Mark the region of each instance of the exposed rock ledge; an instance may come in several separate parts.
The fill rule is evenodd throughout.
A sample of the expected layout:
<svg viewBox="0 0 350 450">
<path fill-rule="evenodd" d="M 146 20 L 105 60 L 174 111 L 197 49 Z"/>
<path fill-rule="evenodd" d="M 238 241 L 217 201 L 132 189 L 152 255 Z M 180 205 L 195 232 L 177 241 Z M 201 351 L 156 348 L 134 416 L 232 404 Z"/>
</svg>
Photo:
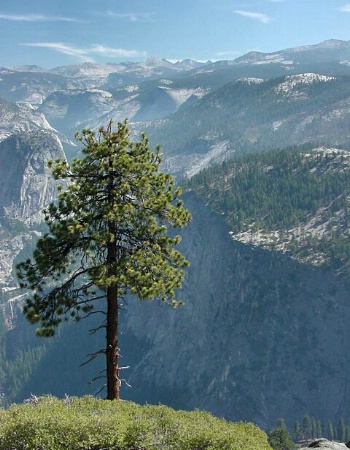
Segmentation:
<svg viewBox="0 0 350 450">
<path fill-rule="evenodd" d="M 327 439 L 322 438 L 314 441 L 310 443 L 307 447 L 303 447 L 303 448 L 299 450 L 306 450 L 311 448 L 329 450 L 346 450 L 350 447 L 348 447 L 349 444 L 346 445 L 342 443 L 332 441 L 328 441 Z"/>
</svg>

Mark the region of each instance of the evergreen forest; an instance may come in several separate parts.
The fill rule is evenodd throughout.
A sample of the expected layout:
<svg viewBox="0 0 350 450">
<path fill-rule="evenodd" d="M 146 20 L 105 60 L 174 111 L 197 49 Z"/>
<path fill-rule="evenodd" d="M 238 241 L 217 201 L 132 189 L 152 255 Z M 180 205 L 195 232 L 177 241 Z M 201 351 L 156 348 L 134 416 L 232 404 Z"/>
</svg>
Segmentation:
<svg viewBox="0 0 350 450">
<path fill-rule="evenodd" d="M 348 268 L 350 255 L 349 224 L 350 170 L 350 155 L 349 151 L 321 146 L 316 148 L 311 144 L 280 149 L 275 149 L 264 152 L 239 155 L 207 169 L 185 182 L 186 189 L 194 191 L 206 201 L 214 211 L 223 216 L 231 229 L 233 237 L 252 244 L 261 245 L 268 249 L 287 252 L 297 259 L 310 262 L 315 265 L 327 264 L 342 270 Z"/>
</svg>

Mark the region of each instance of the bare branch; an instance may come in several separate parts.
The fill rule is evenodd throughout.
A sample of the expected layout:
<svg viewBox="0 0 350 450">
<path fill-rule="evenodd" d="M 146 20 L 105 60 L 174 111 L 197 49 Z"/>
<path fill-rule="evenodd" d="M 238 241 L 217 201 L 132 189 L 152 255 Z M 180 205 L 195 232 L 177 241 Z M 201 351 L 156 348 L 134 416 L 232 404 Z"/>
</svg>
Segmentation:
<svg viewBox="0 0 350 450">
<path fill-rule="evenodd" d="M 99 331 L 100 330 L 104 328 L 105 329 L 107 325 L 106 322 L 105 323 L 95 328 L 89 329 L 89 334 L 92 335 Z"/>
<path fill-rule="evenodd" d="M 93 353 L 86 355 L 85 358 L 89 358 L 88 360 L 80 364 L 81 368 L 82 367 L 86 365 L 92 361 L 98 356 L 106 353 L 106 351 L 105 349 L 101 349 Z"/>
<path fill-rule="evenodd" d="M 95 396 L 96 396 L 100 393 L 106 388 L 107 384 L 105 383 L 96 393 L 95 391 Z"/>
</svg>

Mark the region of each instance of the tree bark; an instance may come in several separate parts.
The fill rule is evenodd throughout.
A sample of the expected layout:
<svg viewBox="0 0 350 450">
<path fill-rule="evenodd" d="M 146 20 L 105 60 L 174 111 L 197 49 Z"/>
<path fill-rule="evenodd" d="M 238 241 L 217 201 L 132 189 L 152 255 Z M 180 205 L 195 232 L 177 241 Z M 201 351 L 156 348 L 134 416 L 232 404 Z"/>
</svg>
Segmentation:
<svg viewBox="0 0 350 450">
<path fill-rule="evenodd" d="M 107 400 L 120 399 L 119 357 L 118 336 L 118 316 L 119 312 L 118 303 L 118 287 L 117 282 L 112 282 L 107 289 L 106 347 L 106 365 L 107 387 Z M 118 258 L 116 237 L 117 233 L 117 226 L 116 221 L 112 220 L 108 222 L 108 233 L 112 238 L 107 245 L 107 252 L 108 278 L 115 276 L 116 264 Z M 114 197 L 113 193 L 114 181 L 113 161 L 109 156 L 109 180 L 107 192 L 108 192 L 108 202 L 110 209 L 113 209 Z M 108 130 L 110 131 L 111 121 Z"/>
<path fill-rule="evenodd" d="M 117 286 L 113 285 L 107 289 L 107 314 L 106 337 L 106 358 L 107 380 L 107 399 L 111 400 L 120 398 L 120 388 L 119 367 L 118 328 L 118 291 Z"/>
</svg>

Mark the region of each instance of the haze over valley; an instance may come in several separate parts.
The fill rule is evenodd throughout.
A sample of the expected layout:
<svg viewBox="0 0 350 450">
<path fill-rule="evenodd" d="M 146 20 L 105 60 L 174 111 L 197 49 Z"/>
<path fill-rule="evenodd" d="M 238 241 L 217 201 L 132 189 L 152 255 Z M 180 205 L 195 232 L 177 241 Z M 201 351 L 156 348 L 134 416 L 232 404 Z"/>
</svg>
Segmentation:
<svg viewBox="0 0 350 450">
<path fill-rule="evenodd" d="M 81 157 L 81 147 L 74 137 L 74 132 L 128 119 L 134 140 L 145 130 L 153 147 L 161 143 L 164 158 L 163 169 L 171 173 L 184 190 L 184 201 L 194 217 L 182 233 L 181 250 L 190 262 L 181 294 L 186 304 L 174 310 L 157 302 L 147 303 L 130 298 L 122 317 L 122 352 L 125 382 L 121 396 L 142 403 L 162 403 L 181 409 L 204 409 L 226 419 L 252 421 L 266 429 L 274 427 L 277 420 L 284 417 L 290 428 L 308 414 L 325 424 L 343 419 L 348 423 L 350 357 L 346 349 L 350 341 L 350 234 L 349 223 L 350 173 L 350 41 L 334 39 L 268 53 L 254 51 L 234 59 L 202 62 L 189 59 L 172 62 L 152 57 L 143 61 L 107 63 L 89 62 L 46 69 L 33 64 L 0 68 L 0 307 L 0 387 L 2 406 L 47 393 L 62 397 L 97 392 L 101 385 L 88 383 L 101 369 L 101 361 L 80 368 L 86 354 L 100 346 L 101 334 L 88 335 L 94 322 L 63 326 L 55 339 L 39 340 L 20 313 L 25 293 L 19 289 L 14 265 L 30 255 L 38 237 L 44 232 L 42 209 L 57 196 L 57 187 L 46 164 L 51 159 Z"/>
</svg>

